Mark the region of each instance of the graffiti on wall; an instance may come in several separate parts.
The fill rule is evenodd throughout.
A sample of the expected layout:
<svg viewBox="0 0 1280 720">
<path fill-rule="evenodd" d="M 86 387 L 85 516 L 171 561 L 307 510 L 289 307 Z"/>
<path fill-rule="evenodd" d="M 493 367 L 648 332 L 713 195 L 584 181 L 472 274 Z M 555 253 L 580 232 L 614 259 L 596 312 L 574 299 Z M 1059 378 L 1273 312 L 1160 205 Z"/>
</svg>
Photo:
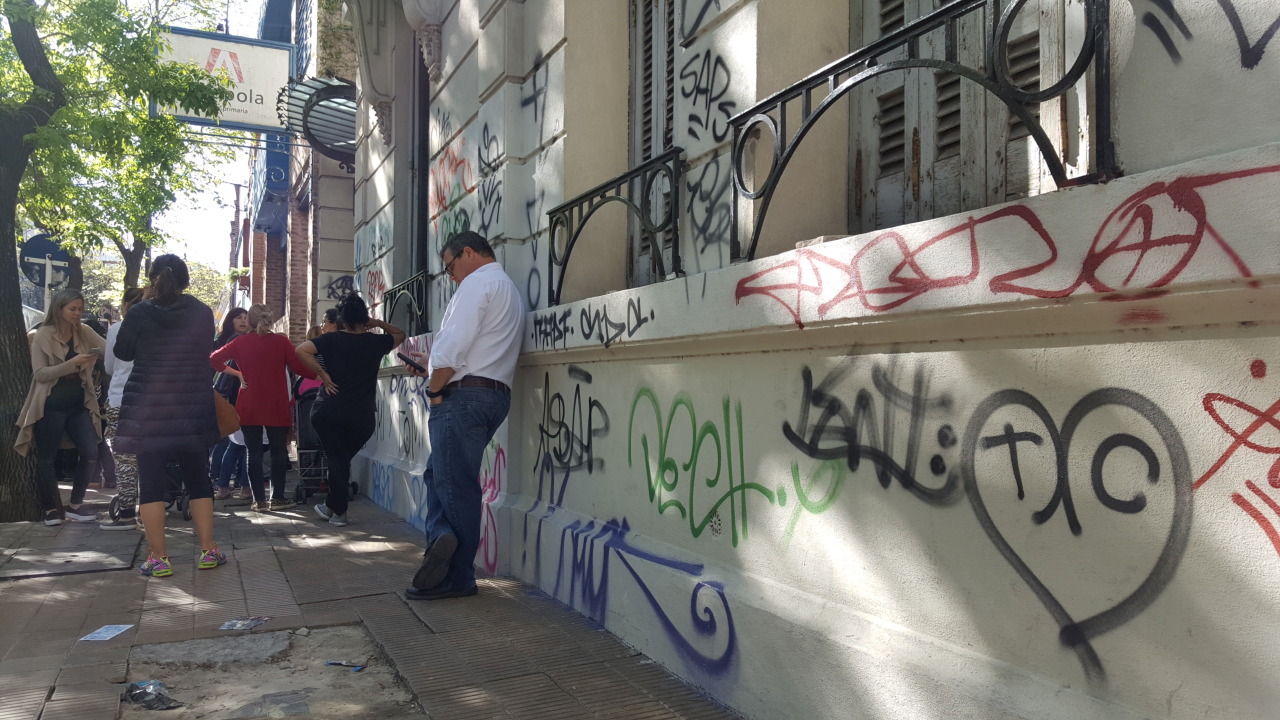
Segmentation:
<svg viewBox="0 0 1280 720">
<path fill-rule="evenodd" d="M 811 368 L 801 369 L 802 396 L 797 421 L 784 420 L 781 434 L 805 456 L 820 463 L 803 484 L 798 464 L 791 466 L 797 506 L 815 514 L 830 508 L 850 476 L 866 464 L 883 488 L 898 486 L 930 506 L 949 507 L 966 497 L 985 535 L 1057 622 L 1061 644 L 1074 652 L 1091 681 L 1105 680 L 1105 672 L 1091 640 L 1128 622 L 1149 606 L 1170 582 L 1186 549 L 1192 518 L 1192 474 L 1184 443 L 1169 417 L 1151 400 L 1131 390 L 1111 387 L 1091 391 L 1070 407 L 1060 425 L 1038 398 L 1021 389 L 998 390 L 976 405 L 957 436 L 954 403 L 947 393 L 932 393 L 922 366 L 906 377 L 899 367 L 874 364 L 870 367 L 870 387 L 845 388 L 857 363 L 850 360 L 815 384 Z M 1108 608 L 1082 619 L 1074 618 L 1015 547 L 1029 539 L 1025 525 L 1006 536 L 1009 504 L 1036 503 L 1024 516 L 1032 529 L 1063 521 L 1072 535 L 1081 536 L 1089 529 L 1081 519 L 1080 502 L 1096 501 L 1100 509 L 1089 517 L 1112 526 L 1149 510 L 1148 491 L 1170 494 L 1171 520 L 1160 551 L 1137 586 Z M 1067 459 L 1080 456 L 1077 432 L 1089 444 L 1087 482 L 1072 483 L 1079 472 Z M 1142 468 L 1146 489 L 1125 496 L 1114 484 L 1132 477 L 1134 468 Z M 1097 418 L 1107 421 L 1123 419 L 1124 431 L 1106 433 L 1086 423 Z M 1072 490 L 1077 484 L 1091 489 L 1091 497 L 1079 496 Z M 995 502 L 1005 509 L 998 515 L 988 510 Z M 900 443 L 894 439 L 904 427 L 906 432 Z"/>
<path fill-rule="evenodd" d="M 685 0 L 681 5 L 681 37 L 686 39 L 691 37 L 721 12 L 720 0 Z"/>
<path fill-rule="evenodd" d="M 341 300 L 354 291 L 354 276 L 348 274 L 335 277 L 325 286 L 326 298 L 333 300 Z"/>
<path fill-rule="evenodd" d="M 507 460 L 505 451 L 496 440 L 491 440 L 484 454 L 479 479 L 482 492 L 481 499 L 482 503 L 481 536 L 477 556 L 484 569 L 491 574 L 496 573 L 498 566 L 499 534 L 492 506 L 498 499 L 506 483 Z"/>
<path fill-rule="evenodd" d="M 728 122 L 737 111 L 737 103 L 724 98 L 729 92 L 732 75 L 728 65 L 722 56 L 708 49 L 692 53 L 682 67 L 678 79 L 681 96 L 686 102 L 688 110 L 688 135 L 695 141 L 708 139 L 718 143 L 725 141 L 730 129 Z"/>
<path fill-rule="evenodd" d="M 1260 64 L 1269 43 L 1280 29 L 1280 17 L 1276 17 L 1259 35 L 1256 41 L 1250 38 L 1240 14 L 1233 0 L 1217 0 L 1217 4 L 1222 11 L 1236 41 L 1241 67 L 1245 69 L 1254 69 Z M 1183 58 L 1177 44 L 1165 23 L 1169 23 L 1184 40 L 1191 41 L 1194 35 L 1172 0 L 1150 0 L 1156 11 L 1149 10 L 1143 13 L 1142 22 L 1156 37 L 1174 64 L 1181 63 Z M 1255 7 L 1266 8 L 1264 3 Z M 1272 20 L 1268 17 L 1263 20 Z"/>
<path fill-rule="evenodd" d="M 641 298 L 630 298 L 623 312 L 611 311 L 608 305 L 585 304 L 577 313 L 577 324 L 573 323 L 574 314 L 572 309 L 552 309 L 535 315 L 531 335 L 537 349 L 553 349 L 566 347 L 569 338 L 576 335 L 608 347 L 621 340 L 634 338 L 644 326 L 657 318 L 652 308 L 646 312 Z"/>
<path fill-rule="evenodd" d="M 686 392 L 676 393 L 664 415 L 661 401 L 652 389 L 642 386 L 633 398 L 628 423 L 628 467 L 634 467 L 639 461 L 636 457 L 637 448 L 643 461 L 649 500 L 663 514 L 672 510 L 687 521 L 691 536 L 696 539 L 709 529 L 718 536 L 723 529 L 722 509 L 727 514 L 730 540 L 735 547 L 749 531 L 749 499 L 754 496 L 771 505 L 780 500 L 785 504 L 785 490 L 774 491 L 746 478 L 749 471 L 744 459 L 742 405 L 723 397 L 721 425 L 707 419 L 700 424 L 692 397 Z"/>
<path fill-rule="evenodd" d="M 1271 462 L 1266 474 L 1267 486 L 1280 491 L 1280 446 L 1277 442 L 1275 433 L 1280 430 L 1280 400 L 1263 409 L 1222 393 L 1207 393 L 1202 400 L 1204 411 L 1231 441 L 1209 468 L 1196 481 L 1193 487 L 1197 490 L 1214 477 L 1240 452 L 1253 457 L 1259 455 Z M 1280 503 L 1266 490 L 1252 480 L 1246 480 L 1244 485 L 1248 493 L 1232 491 L 1230 500 L 1257 525 L 1280 556 L 1280 534 L 1276 524 L 1280 519 Z M 1255 359 L 1250 365 L 1249 371 L 1252 378 L 1262 381 L 1267 375 L 1268 369 L 1265 360 Z M 1269 456 L 1278 456 L 1272 462 Z"/>
<path fill-rule="evenodd" d="M 1192 521 L 1192 478 L 1188 454 L 1172 421 L 1153 401 L 1129 389 L 1103 388 L 1084 395 L 1068 412 L 1059 426 L 1044 405 L 1028 392 L 1016 389 L 997 391 L 977 405 L 966 428 L 961 460 L 965 491 L 978 522 L 994 546 L 1033 592 L 1059 627 L 1059 642 L 1074 651 L 1089 680 L 1105 680 L 1103 664 L 1090 641 L 1134 619 L 1153 603 L 1172 579 L 1186 549 Z M 1114 495 L 1106 469 L 1117 451 L 1134 454 L 1146 468 L 1147 487 L 1173 493 L 1172 515 L 1161 551 L 1138 585 L 1114 604 L 1079 620 L 1057 598 L 1041 576 L 1014 548 L 1026 537 L 1006 536 L 988 509 L 988 494 L 997 483 L 980 477 L 974 466 L 979 452 L 1008 453 L 1010 472 L 1022 501 L 1024 474 L 1017 467 L 1018 444 L 1045 444 L 1054 459 L 1056 480 L 1048 504 L 1030 514 L 1033 524 L 1044 527 L 1060 513 L 1073 536 L 1086 532 L 1077 514 L 1071 481 L 1074 466 L 1068 462 L 1075 434 L 1093 413 L 1109 418 L 1118 411 L 1146 423 L 1159 439 L 1159 454 L 1146 439 L 1124 431 L 1105 436 L 1094 449 L 1088 467 L 1089 482 L 1096 502 L 1116 514 L 1105 516 L 1117 523 L 1148 508 L 1146 493 L 1137 490 L 1129 498 Z M 1011 418 L 1026 419 L 1028 411 L 1037 419 L 1014 433 Z M 984 430 L 998 424 L 1006 416 L 1002 431 L 984 436 Z M 1168 458 L 1168 467 L 1161 464 L 1160 457 Z"/>
<path fill-rule="evenodd" d="M 552 589 L 550 594 L 606 626 L 610 592 L 630 595 L 628 587 L 618 587 L 620 580 L 640 592 L 646 607 L 676 652 L 690 665 L 711 676 L 721 676 L 732 670 L 738 651 L 736 629 L 723 583 L 704 577 L 704 565 L 678 560 L 640 547 L 631 536 L 628 520 L 574 520 L 561 528 L 557 546 L 544 545 L 544 530 L 561 508 L 572 469 L 556 470 L 548 452 L 539 468 L 537 498 L 524 513 L 522 567 L 538 586 Z M 689 587 L 686 622 L 679 620 L 681 613 L 667 608 L 644 577 L 644 568 L 661 568 L 681 575 Z M 554 553 L 554 570 L 544 564 L 544 552 Z M 630 622 L 641 623 L 641 619 L 631 617 Z"/>
<path fill-rule="evenodd" d="M 1232 172 L 1202 175 L 1151 184 L 1128 197 L 1107 215 L 1083 258 L 1077 262 L 1059 259 L 1059 245 L 1034 211 L 1023 205 L 1009 206 L 966 220 L 924 239 L 912 239 L 896 231 L 883 232 L 859 247 L 844 245 L 836 249 L 805 248 L 795 251 L 793 258 L 745 277 L 736 286 L 735 303 L 753 296 L 765 296 L 785 307 L 800 328 L 805 307 L 813 303 L 817 318 L 823 318 L 850 302 L 874 313 L 895 309 L 925 294 L 972 285 L 983 276 L 984 261 L 994 265 L 1011 258 L 1010 238 L 1020 238 L 1029 250 L 1017 256 L 1033 258 L 1028 264 L 996 274 L 985 283 L 992 294 L 1048 299 L 1069 297 L 1084 288 L 1104 295 L 1105 300 L 1140 300 L 1160 295 L 1194 263 L 1218 263 L 1244 279 L 1254 275 L 1245 261 L 1209 221 L 1209 208 L 1202 191 L 1224 183 L 1280 171 L 1279 165 Z M 1055 279 L 1064 276 L 1073 278 L 1064 285 Z"/>
<path fill-rule="evenodd" d="M 692 255 L 695 269 L 702 269 L 703 255 L 712 251 L 716 257 L 706 259 L 708 269 L 722 267 L 727 258 L 731 237 L 731 221 L 729 161 L 727 155 L 720 155 L 705 162 L 685 175 L 689 237 L 695 251 Z"/>
<path fill-rule="evenodd" d="M 544 375 L 543 404 L 538 426 L 538 445 L 534 470 L 549 462 L 552 470 L 586 470 L 588 474 L 605 469 L 605 460 L 596 454 L 595 442 L 607 436 L 610 428 L 609 414 L 602 403 L 590 394 L 593 376 L 582 368 L 570 365 L 567 369 L 568 378 L 574 382 L 572 396 L 568 399 L 560 392 L 552 392 L 549 372 Z"/>
<path fill-rule="evenodd" d="M 390 286 L 389 274 L 391 266 L 393 240 L 391 214 L 388 209 L 377 214 L 373 220 L 357 231 L 354 240 L 355 273 L 352 277 L 352 288 L 361 293 L 367 304 L 373 317 L 378 317 L 378 308 L 386 291 Z"/>
<path fill-rule="evenodd" d="M 430 179 L 429 208 L 438 243 L 437 252 L 444 241 L 460 229 L 469 229 L 469 217 L 456 206 L 468 195 L 476 190 L 471 161 L 468 155 L 465 136 L 460 135 L 432 161 L 430 168 Z"/>
</svg>

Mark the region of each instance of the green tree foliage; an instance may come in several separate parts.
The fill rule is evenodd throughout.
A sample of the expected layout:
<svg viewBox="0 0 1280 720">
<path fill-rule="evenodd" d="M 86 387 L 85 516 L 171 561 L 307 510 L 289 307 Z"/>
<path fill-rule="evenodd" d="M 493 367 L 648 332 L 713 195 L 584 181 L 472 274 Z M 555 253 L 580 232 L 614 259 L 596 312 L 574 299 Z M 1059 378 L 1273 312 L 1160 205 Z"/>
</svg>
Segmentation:
<svg viewBox="0 0 1280 720">
<path fill-rule="evenodd" d="M 144 249 L 158 240 L 150 219 L 173 204 L 176 194 L 208 182 L 202 170 L 210 157 L 229 152 L 222 148 L 185 143 L 182 124 L 167 116 L 150 117 L 149 101 L 204 113 L 220 104 L 226 93 L 226 81 L 217 82 L 196 66 L 156 62 L 160 38 L 155 17 L 135 14 L 117 0 L 50 0 L 40 13 L 55 72 L 70 92 L 69 102 L 50 123 L 38 129 L 31 165 L 21 185 L 18 205 L 20 221 L 56 236 L 63 245 L 84 255 L 106 244 L 114 245 L 126 261 L 125 284 L 136 287 Z M 0 96 L 27 90 L 31 80 L 0 46 Z"/>
<path fill-rule="evenodd" d="M 171 203 L 176 185 L 189 176 L 188 149 L 180 136 L 180 126 L 170 118 L 149 118 L 148 102 L 214 117 L 231 94 L 225 79 L 214 78 L 195 66 L 160 62 L 157 52 L 160 40 L 156 18 L 135 12 L 117 0 L 0 0 L 0 129 L 0 237 L 17 242 L 19 207 L 24 221 L 56 233 L 80 251 L 112 241 L 127 259 L 142 257 L 138 242 L 151 240 L 150 217 Z M 0 376 L 0 522 L 37 517 L 29 463 L 13 451 L 16 418 L 30 380 L 30 365 L 22 320 L 16 263 L 0 269 Z"/>
<path fill-rule="evenodd" d="M 81 259 L 82 283 L 81 293 L 85 297 L 85 309 L 96 314 L 104 306 L 115 309 L 119 307 L 124 288 L 123 278 L 124 266 L 120 260 L 108 257 L 104 259 L 100 256 L 92 256 Z"/>
<path fill-rule="evenodd" d="M 200 263 L 188 261 L 188 268 L 190 276 L 190 284 L 186 292 L 197 298 L 216 311 L 227 295 L 231 283 L 228 274 L 221 272 L 215 268 Z"/>
</svg>

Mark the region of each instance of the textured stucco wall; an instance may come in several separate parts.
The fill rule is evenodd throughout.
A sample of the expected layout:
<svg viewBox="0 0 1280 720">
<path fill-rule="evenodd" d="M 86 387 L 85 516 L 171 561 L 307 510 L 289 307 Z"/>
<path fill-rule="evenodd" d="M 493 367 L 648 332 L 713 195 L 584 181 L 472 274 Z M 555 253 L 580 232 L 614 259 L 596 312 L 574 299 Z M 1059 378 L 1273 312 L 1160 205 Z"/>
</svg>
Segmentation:
<svg viewBox="0 0 1280 720">
<path fill-rule="evenodd" d="M 677 66 L 723 53 L 728 85 L 700 84 L 695 63 L 678 111 L 680 132 L 704 129 L 682 180 L 691 202 L 682 211 L 687 277 L 547 308 L 546 210 L 599 178 L 563 178 L 573 122 L 565 118 L 566 3 L 467 1 L 453 6 L 445 81 L 433 106 L 432 237 L 464 223 L 500 241 L 499 258 L 528 299 L 530 311 L 511 417 L 484 457 L 485 530 L 480 565 L 533 582 L 750 717 L 965 718 L 1273 718 L 1280 703 L 1280 654 L 1272 641 L 1280 624 L 1280 480 L 1275 465 L 1280 344 L 1277 339 L 1280 139 L 1274 130 L 1276 58 L 1265 53 L 1276 11 L 1272 2 L 1117 2 L 1116 136 L 1127 177 L 730 264 L 727 252 L 727 161 L 706 93 L 739 109 L 755 99 L 754 45 L 771 37 L 756 2 L 683 2 Z M 427 409 L 420 382 L 389 369 L 380 399 L 379 429 L 356 468 L 371 497 L 420 525 L 424 513 Z M 378 251 L 367 228 L 357 232 L 357 264 Z M 430 298 L 441 309 L 452 289 L 441 277 Z"/>
</svg>

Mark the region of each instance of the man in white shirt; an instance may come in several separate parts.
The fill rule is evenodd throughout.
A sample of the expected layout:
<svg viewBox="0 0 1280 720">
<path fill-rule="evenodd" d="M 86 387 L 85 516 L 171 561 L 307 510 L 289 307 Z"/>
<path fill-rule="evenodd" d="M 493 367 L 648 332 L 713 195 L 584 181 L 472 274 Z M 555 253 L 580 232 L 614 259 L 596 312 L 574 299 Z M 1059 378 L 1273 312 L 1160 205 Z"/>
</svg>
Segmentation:
<svg viewBox="0 0 1280 720">
<path fill-rule="evenodd" d="M 426 531 L 428 545 L 422 563 L 405 595 L 410 599 L 429 600 L 476 595 L 474 562 L 480 542 L 482 497 L 479 474 L 485 448 L 509 412 L 513 379 L 521 342 L 524 310 L 518 289 L 500 265 L 486 239 L 470 230 L 451 237 L 440 252 L 445 271 L 459 287 L 447 306 L 439 329 L 434 335 L 430 352 L 428 396 L 431 404 L 428 427 L 432 451 L 423 477 L 428 489 Z M 410 374 L 426 376 L 410 367 Z"/>
</svg>

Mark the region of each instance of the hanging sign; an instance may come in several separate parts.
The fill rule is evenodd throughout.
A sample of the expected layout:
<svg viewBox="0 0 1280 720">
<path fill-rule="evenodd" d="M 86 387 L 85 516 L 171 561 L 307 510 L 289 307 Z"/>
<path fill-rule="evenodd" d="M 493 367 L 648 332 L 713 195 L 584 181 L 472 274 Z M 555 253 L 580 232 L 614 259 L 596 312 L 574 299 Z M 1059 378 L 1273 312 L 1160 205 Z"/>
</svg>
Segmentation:
<svg viewBox="0 0 1280 720">
<path fill-rule="evenodd" d="M 187 114 L 179 108 L 161 108 L 152 110 L 171 115 L 188 123 L 262 132 L 280 132 L 282 128 L 276 109 L 278 93 L 288 84 L 293 64 L 294 45 L 245 37 L 170 27 L 163 35 L 169 46 L 162 54 L 162 59 L 177 62 L 190 62 L 212 73 L 225 72 L 232 82 L 233 96 L 216 119 Z"/>
</svg>

